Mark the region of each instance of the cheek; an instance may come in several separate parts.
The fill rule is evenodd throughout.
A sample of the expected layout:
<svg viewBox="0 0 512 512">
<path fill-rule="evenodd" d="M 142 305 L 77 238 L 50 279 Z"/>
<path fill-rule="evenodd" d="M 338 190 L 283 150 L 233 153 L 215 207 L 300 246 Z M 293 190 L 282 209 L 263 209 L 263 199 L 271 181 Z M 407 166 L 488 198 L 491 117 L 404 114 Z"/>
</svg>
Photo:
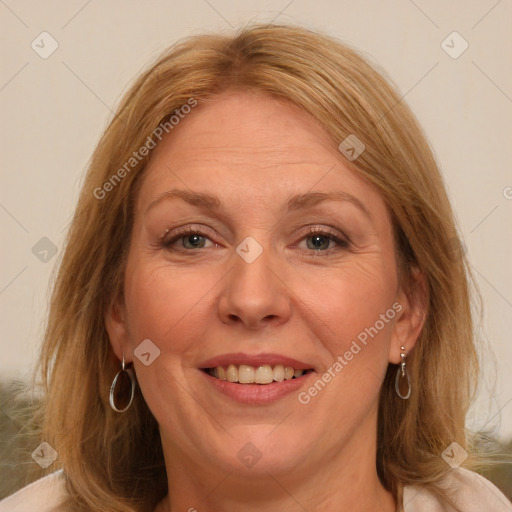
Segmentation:
<svg viewBox="0 0 512 512">
<path fill-rule="evenodd" d="M 351 367 L 369 364 L 380 367 L 387 364 L 388 351 L 396 312 L 392 307 L 396 296 L 396 271 L 394 266 L 386 264 L 384 259 L 372 256 L 360 259 L 357 264 L 349 265 L 338 272 L 331 272 L 323 278 L 315 278 L 315 287 L 305 279 L 302 284 L 302 290 L 297 294 L 308 298 L 309 307 L 318 318 L 315 336 L 322 341 L 324 355 L 323 362 L 329 367 L 335 359 L 346 354 L 346 359 L 351 361 Z"/>
<path fill-rule="evenodd" d="M 135 352 L 134 363 L 138 383 L 146 402 L 160 424 L 165 426 L 176 436 L 184 436 L 183 431 L 179 431 L 181 423 L 176 421 L 177 411 L 187 411 L 188 421 L 205 421 L 201 416 L 201 411 L 191 407 L 189 393 L 183 393 L 183 382 L 186 382 L 187 360 L 198 358 L 198 340 L 204 339 L 204 327 L 211 312 L 206 310 L 208 306 L 208 295 L 220 278 L 211 272 L 188 269 L 176 269 L 164 264 L 139 260 L 127 268 L 125 287 L 129 335 L 131 347 Z M 150 339 L 160 350 L 159 355 L 148 365 L 143 364 L 137 357 L 137 348 L 144 339 Z"/>
<path fill-rule="evenodd" d="M 134 347 L 144 339 L 149 338 L 162 350 L 176 352 L 181 350 L 194 339 L 194 327 L 199 323 L 189 321 L 192 317 L 197 318 L 206 314 L 205 307 L 208 301 L 208 293 L 212 291 L 218 281 L 216 274 L 212 272 L 188 269 L 176 269 L 164 264 L 152 265 L 146 262 L 134 262 L 125 283 L 127 311 L 131 341 Z"/>
<path fill-rule="evenodd" d="M 387 265 L 378 258 L 367 258 L 364 264 L 347 267 L 343 272 L 332 274 L 330 279 L 321 280 L 322 288 L 304 286 L 302 293 L 309 296 L 311 303 L 317 303 L 316 312 L 321 321 L 313 336 L 319 340 L 317 353 L 322 353 L 323 368 L 317 380 L 298 397 L 300 403 L 312 408 L 318 416 L 336 424 L 343 424 L 346 431 L 359 428 L 370 414 L 376 414 L 379 393 L 389 362 L 389 348 L 396 315 L 396 272 L 392 265 Z M 338 431 L 328 433 L 324 441 L 335 443 L 339 442 Z"/>
</svg>

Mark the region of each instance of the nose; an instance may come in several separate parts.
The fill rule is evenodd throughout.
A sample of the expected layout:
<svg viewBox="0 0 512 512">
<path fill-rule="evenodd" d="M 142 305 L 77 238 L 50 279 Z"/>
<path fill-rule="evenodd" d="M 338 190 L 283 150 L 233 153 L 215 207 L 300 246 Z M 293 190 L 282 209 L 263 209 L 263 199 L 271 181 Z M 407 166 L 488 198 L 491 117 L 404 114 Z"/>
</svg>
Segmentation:
<svg viewBox="0 0 512 512">
<path fill-rule="evenodd" d="M 245 260 L 237 254 L 234 255 L 234 267 L 223 281 L 223 286 L 218 305 L 218 313 L 222 321 L 227 324 L 239 324 L 251 330 L 257 330 L 271 324 L 277 326 L 287 321 L 290 315 L 291 307 L 291 292 L 283 278 L 283 272 L 279 270 L 278 261 L 270 255 L 271 250 L 265 249 L 258 258 L 251 262 Z"/>
</svg>

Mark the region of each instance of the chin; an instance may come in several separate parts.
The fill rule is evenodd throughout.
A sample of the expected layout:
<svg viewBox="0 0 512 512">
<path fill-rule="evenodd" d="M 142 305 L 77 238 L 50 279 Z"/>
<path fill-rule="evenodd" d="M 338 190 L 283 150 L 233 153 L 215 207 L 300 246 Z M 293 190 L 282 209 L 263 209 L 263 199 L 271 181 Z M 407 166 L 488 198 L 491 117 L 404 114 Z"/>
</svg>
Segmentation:
<svg viewBox="0 0 512 512">
<path fill-rule="evenodd" d="M 220 448 L 223 452 L 220 456 L 231 472 L 235 467 L 237 472 L 250 475 L 254 478 L 259 475 L 268 478 L 268 472 L 275 476 L 279 474 L 288 474 L 296 469 L 298 464 L 304 461 L 305 447 L 304 439 L 308 437 L 308 432 L 287 432 L 285 428 L 280 431 L 279 424 L 267 424 L 256 427 L 252 425 L 246 428 L 240 427 L 230 440 L 229 443 L 225 442 Z M 228 446 L 230 451 L 225 451 Z"/>
</svg>

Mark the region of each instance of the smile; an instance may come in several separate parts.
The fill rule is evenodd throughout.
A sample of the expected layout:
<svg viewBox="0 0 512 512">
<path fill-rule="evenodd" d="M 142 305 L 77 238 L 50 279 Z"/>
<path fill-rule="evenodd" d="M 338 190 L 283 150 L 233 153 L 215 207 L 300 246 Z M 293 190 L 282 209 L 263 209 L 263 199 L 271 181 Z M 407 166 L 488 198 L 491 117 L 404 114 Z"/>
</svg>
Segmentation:
<svg viewBox="0 0 512 512">
<path fill-rule="evenodd" d="M 236 365 L 231 363 L 227 367 L 223 366 L 217 366 L 213 368 L 208 368 L 202 369 L 211 376 L 220 380 L 232 383 L 245 384 L 257 384 L 266 385 L 275 382 L 282 382 L 286 380 L 298 379 L 306 373 L 313 371 L 312 369 L 294 369 L 293 367 L 280 364 L 274 366 L 268 365 L 263 365 L 257 367 L 245 364 Z"/>
</svg>

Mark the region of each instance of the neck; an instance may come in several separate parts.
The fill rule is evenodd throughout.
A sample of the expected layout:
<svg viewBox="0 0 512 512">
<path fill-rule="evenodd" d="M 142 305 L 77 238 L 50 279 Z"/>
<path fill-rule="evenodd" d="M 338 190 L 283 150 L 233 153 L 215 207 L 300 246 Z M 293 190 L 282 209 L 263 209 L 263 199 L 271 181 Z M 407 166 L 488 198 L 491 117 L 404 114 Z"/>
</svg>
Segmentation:
<svg viewBox="0 0 512 512">
<path fill-rule="evenodd" d="M 240 473 L 234 467 L 216 467 L 211 459 L 207 459 L 204 464 L 198 464 L 178 450 L 166 457 L 169 493 L 154 512 L 211 512 L 239 510 L 246 512 L 259 512 L 263 510 L 286 512 L 295 512 L 300 509 L 317 512 L 329 512 L 333 510 L 367 512 L 378 510 L 382 512 L 396 512 L 397 506 L 394 497 L 380 484 L 375 465 L 376 435 L 368 437 L 369 433 L 358 431 L 361 439 L 337 450 L 335 455 L 322 457 L 321 461 L 313 461 L 308 465 L 305 460 L 293 470 L 281 471 L 277 468 L 251 468 L 255 471 L 249 475 Z"/>
</svg>

